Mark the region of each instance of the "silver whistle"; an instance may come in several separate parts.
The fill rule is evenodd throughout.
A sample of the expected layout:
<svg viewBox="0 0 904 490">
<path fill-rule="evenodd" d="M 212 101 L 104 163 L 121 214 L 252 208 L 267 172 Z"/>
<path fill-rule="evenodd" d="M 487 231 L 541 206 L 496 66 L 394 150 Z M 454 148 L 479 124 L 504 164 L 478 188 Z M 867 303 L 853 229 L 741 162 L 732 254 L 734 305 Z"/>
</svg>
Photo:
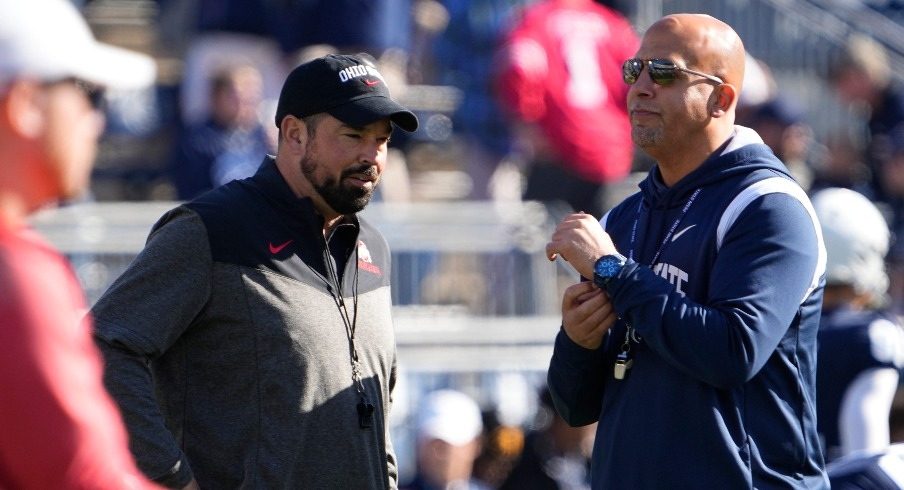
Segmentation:
<svg viewBox="0 0 904 490">
<path fill-rule="evenodd" d="M 622 352 L 618 357 L 616 361 L 614 366 L 613 373 L 614 378 L 620 380 L 624 378 L 628 370 L 632 367 L 633 363 L 633 359 L 629 359 L 626 352 Z"/>
</svg>

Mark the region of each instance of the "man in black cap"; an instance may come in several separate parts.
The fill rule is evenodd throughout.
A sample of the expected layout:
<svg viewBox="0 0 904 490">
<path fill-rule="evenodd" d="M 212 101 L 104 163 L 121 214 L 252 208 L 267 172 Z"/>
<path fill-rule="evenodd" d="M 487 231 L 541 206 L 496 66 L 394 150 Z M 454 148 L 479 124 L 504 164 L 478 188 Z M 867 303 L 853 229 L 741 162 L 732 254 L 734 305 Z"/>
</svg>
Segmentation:
<svg viewBox="0 0 904 490">
<path fill-rule="evenodd" d="M 94 307 L 96 338 L 107 360 L 105 383 L 122 409 L 138 465 L 152 479 L 172 488 L 397 488 L 397 467 L 386 421 L 396 374 L 396 352 L 391 320 L 390 254 L 383 236 L 357 214 L 369 203 L 386 163 L 387 147 L 394 125 L 412 133 L 419 124 L 414 114 L 391 99 L 384 79 L 366 57 L 329 55 L 298 66 L 287 78 L 277 106 L 278 155 L 266 156 L 255 176 L 224 185 L 166 213 L 153 228 L 144 250 Z"/>
</svg>

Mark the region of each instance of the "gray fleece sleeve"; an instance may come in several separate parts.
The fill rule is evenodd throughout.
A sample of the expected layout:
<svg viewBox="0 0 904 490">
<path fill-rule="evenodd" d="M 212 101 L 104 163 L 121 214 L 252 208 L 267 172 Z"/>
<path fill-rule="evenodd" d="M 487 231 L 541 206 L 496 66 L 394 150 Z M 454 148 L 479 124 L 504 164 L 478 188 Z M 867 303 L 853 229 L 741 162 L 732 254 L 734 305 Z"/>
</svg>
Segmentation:
<svg viewBox="0 0 904 490">
<path fill-rule="evenodd" d="M 166 427 L 163 414 L 155 396 L 155 389 L 149 365 L 151 361 L 165 352 L 177 341 L 205 305 L 210 293 L 212 259 L 206 231 L 199 216 L 181 206 L 169 212 L 154 226 L 144 249 L 125 272 L 112 285 L 92 309 L 95 320 L 95 338 L 105 358 L 105 385 L 120 407 L 129 433 L 130 447 L 140 468 L 148 477 L 165 486 L 179 488 L 189 483 L 193 475 L 178 442 Z"/>
</svg>

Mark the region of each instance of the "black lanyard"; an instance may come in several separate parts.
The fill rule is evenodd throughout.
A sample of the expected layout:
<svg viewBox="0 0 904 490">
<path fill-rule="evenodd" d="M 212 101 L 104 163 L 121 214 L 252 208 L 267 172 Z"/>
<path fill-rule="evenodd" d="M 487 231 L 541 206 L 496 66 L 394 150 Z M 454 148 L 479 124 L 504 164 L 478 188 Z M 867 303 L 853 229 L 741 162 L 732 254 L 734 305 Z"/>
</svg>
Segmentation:
<svg viewBox="0 0 904 490">
<path fill-rule="evenodd" d="M 367 429 L 373 427 L 373 419 L 374 405 L 368 401 L 367 395 L 362 380 L 362 370 L 355 342 L 356 324 L 358 309 L 358 281 L 359 277 L 358 254 L 358 246 L 355 247 L 355 252 L 352 258 L 355 262 L 353 289 L 353 314 L 350 316 L 342 294 L 341 284 L 338 273 L 338 266 L 332 255 L 329 243 L 324 236 L 325 253 L 327 257 L 327 271 L 330 278 L 335 284 L 335 290 L 330 285 L 329 281 L 321 276 L 327 284 L 329 292 L 333 298 L 344 324 L 348 340 L 353 381 L 358 395 L 359 401 L 356 407 L 358 415 L 360 429 Z"/>
</svg>

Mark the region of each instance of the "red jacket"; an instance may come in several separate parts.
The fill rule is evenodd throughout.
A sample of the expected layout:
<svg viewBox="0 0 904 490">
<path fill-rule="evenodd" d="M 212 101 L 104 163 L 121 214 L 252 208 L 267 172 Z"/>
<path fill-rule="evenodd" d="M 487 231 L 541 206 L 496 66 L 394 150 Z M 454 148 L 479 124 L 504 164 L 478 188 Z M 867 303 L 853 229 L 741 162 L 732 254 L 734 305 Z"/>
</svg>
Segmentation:
<svg viewBox="0 0 904 490">
<path fill-rule="evenodd" d="M 600 183 L 619 180 L 630 172 L 633 155 L 626 101 L 628 87 L 622 79 L 621 66 L 625 60 L 633 57 L 639 46 L 639 40 L 630 23 L 620 14 L 590 0 L 550 0 L 527 8 L 520 23 L 506 36 L 498 64 L 497 91 L 506 108 L 518 120 L 539 125 L 558 161 L 577 175 L 587 180 Z"/>
<path fill-rule="evenodd" d="M 116 489 L 155 488 L 140 473 L 133 461 L 127 445 L 127 436 L 118 411 L 102 384 L 102 359 L 93 342 L 82 291 L 67 262 L 36 234 L 28 230 L 12 230 L 0 226 L 0 488 L 19 489 Z"/>
</svg>

